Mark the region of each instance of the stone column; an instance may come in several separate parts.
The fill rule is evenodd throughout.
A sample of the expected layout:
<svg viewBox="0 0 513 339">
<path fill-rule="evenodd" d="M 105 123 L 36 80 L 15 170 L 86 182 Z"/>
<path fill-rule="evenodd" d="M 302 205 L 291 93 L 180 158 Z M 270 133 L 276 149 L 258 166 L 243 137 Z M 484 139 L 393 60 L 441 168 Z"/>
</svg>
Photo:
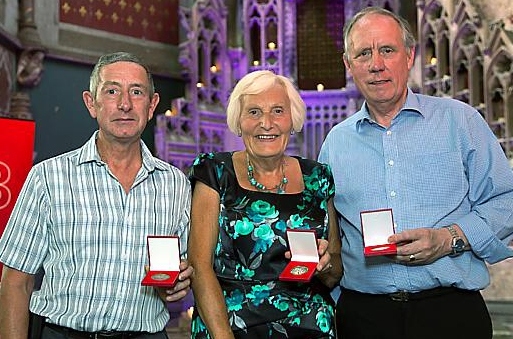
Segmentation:
<svg viewBox="0 0 513 339">
<path fill-rule="evenodd" d="M 18 37 L 23 44 L 29 46 L 41 46 L 41 42 L 37 27 L 35 23 L 34 6 L 34 0 L 19 0 L 19 12 L 18 33 Z"/>
<path fill-rule="evenodd" d="M 46 52 L 42 45 L 35 21 L 34 4 L 34 0 L 19 0 L 18 37 L 22 44 L 22 49 L 17 61 L 17 91 L 11 96 L 11 116 L 22 119 L 32 119 L 32 115 L 30 111 L 30 96 L 27 89 L 37 86 L 40 82 L 43 71 L 43 62 Z"/>
</svg>

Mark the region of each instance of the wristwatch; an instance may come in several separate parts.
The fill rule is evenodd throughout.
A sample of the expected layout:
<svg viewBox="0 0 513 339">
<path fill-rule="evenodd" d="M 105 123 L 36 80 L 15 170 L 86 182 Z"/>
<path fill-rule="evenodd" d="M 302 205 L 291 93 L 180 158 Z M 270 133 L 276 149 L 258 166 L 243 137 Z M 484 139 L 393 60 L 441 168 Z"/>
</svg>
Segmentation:
<svg viewBox="0 0 513 339">
<path fill-rule="evenodd" d="M 452 236 L 452 240 L 451 244 L 452 252 L 449 256 L 453 257 L 457 256 L 461 254 L 465 251 L 466 247 L 463 239 L 459 236 L 457 232 L 452 225 L 446 227 L 449 231 Z"/>
</svg>

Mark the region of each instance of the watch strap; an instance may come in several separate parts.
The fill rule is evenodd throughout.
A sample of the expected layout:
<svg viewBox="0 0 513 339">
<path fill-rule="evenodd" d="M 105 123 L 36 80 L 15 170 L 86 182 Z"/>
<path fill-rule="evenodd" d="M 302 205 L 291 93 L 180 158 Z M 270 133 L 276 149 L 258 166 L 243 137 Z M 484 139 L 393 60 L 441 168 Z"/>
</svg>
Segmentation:
<svg viewBox="0 0 513 339">
<path fill-rule="evenodd" d="M 446 226 L 452 237 L 451 245 L 452 251 L 453 252 L 449 255 L 452 256 L 456 256 L 464 252 L 466 248 L 466 247 L 462 238 L 457 232 L 453 225 L 448 225 L 450 226 Z"/>
<path fill-rule="evenodd" d="M 449 231 L 453 238 L 461 238 L 458 234 L 453 225 L 450 225 L 446 227 Z"/>
</svg>

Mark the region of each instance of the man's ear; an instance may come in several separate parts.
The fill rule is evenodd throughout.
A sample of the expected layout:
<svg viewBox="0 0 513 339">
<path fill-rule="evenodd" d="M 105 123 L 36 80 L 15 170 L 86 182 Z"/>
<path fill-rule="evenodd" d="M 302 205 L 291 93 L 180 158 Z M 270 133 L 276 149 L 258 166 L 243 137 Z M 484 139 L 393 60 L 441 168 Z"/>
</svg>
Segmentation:
<svg viewBox="0 0 513 339">
<path fill-rule="evenodd" d="M 160 100 L 160 97 L 158 93 L 154 93 L 153 97 L 151 99 L 150 104 L 148 117 L 148 121 L 152 119 L 154 112 Z"/>
<path fill-rule="evenodd" d="M 347 53 L 344 53 L 342 57 L 342 59 L 346 69 L 347 69 L 348 73 L 351 74 L 351 68 L 349 63 L 347 59 L 348 57 Z"/>
<path fill-rule="evenodd" d="M 412 46 L 409 51 L 408 66 L 408 70 L 411 70 L 414 64 L 415 58 L 415 46 Z"/>
<path fill-rule="evenodd" d="M 95 119 L 97 118 L 96 111 L 94 105 L 94 99 L 91 92 L 87 91 L 84 91 L 82 95 L 84 103 L 89 112 L 90 116 Z"/>
</svg>

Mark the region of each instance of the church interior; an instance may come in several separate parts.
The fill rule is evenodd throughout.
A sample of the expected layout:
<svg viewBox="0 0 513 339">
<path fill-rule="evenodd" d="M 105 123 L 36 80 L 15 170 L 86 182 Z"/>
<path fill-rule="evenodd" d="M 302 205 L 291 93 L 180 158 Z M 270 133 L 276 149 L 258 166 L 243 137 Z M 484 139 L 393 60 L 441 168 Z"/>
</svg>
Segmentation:
<svg viewBox="0 0 513 339">
<path fill-rule="evenodd" d="M 0 118 L 34 121 L 32 164 L 81 146 L 97 127 L 82 103 L 82 91 L 88 88 L 90 70 L 100 55 L 107 52 L 126 51 L 136 54 L 150 66 L 161 100 L 154 116 L 143 134 L 143 139 L 156 156 L 186 171 L 198 153 L 240 149 L 240 139 L 227 129 L 225 110 L 230 91 L 241 77 L 254 70 L 268 69 L 291 78 L 296 83 L 307 106 L 307 115 L 303 131 L 291 137 L 288 153 L 315 159 L 326 134 L 336 124 L 358 110 L 363 101 L 351 78 L 344 70 L 342 29 L 345 22 L 364 6 L 379 6 L 401 15 L 409 21 L 417 40 L 415 63 L 410 75 L 409 86 L 413 91 L 431 95 L 453 97 L 475 107 L 487 121 L 513 167 L 513 2 L 506 0 L 148 0 L 62 0 L 56 1 L 0 0 Z M 494 338 L 513 338 L 513 261 L 507 260 L 490 267 L 492 282 L 483 292 L 494 321 Z M 173 337 L 187 334 L 187 322 L 193 297 L 169 306 L 172 318 L 168 328 Z M 1 153 L 7 151 L 9 144 L 0 136 Z M 0 134 L 6 134 L 0 124 Z M 0 218 L 0 233 L 4 226 Z"/>
</svg>

